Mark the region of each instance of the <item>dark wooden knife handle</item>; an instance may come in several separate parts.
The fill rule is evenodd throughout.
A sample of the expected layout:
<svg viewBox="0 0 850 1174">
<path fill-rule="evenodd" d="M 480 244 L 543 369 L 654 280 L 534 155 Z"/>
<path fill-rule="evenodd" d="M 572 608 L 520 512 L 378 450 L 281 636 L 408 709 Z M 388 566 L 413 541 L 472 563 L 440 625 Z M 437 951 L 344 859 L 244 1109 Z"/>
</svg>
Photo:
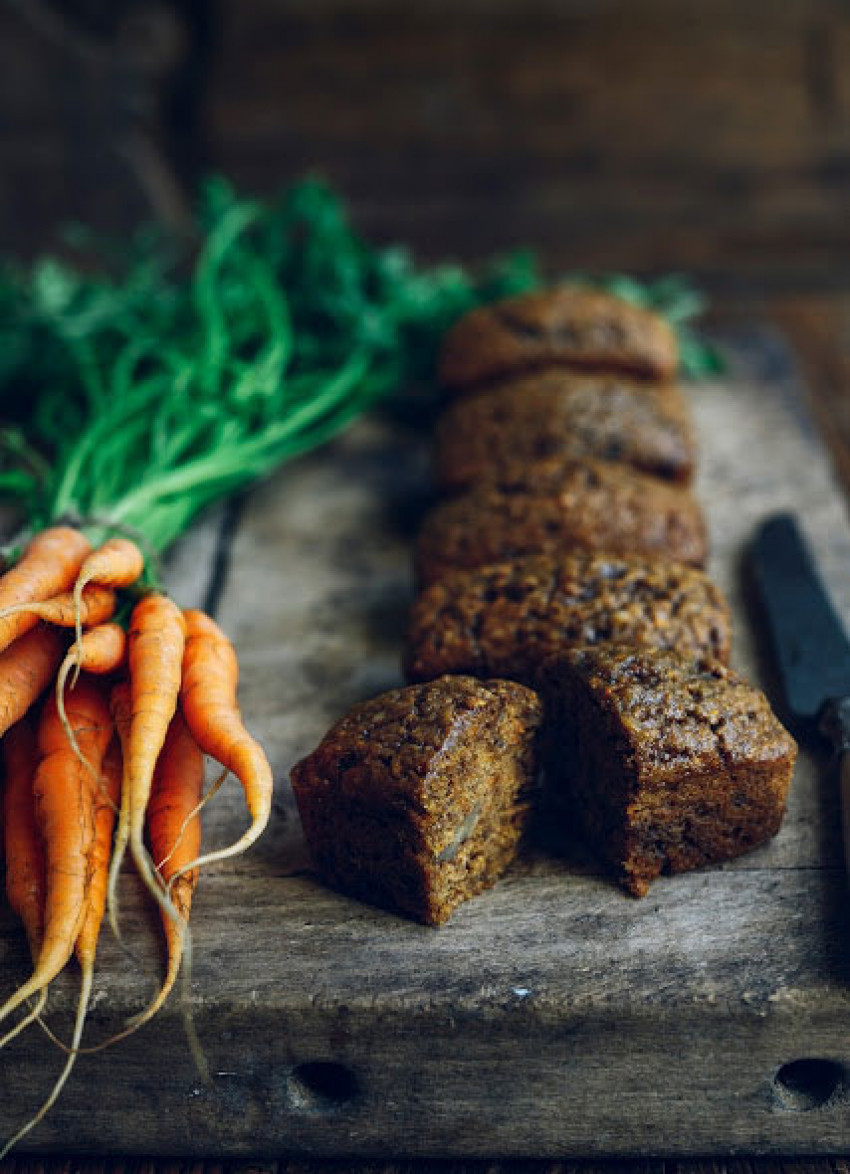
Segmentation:
<svg viewBox="0 0 850 1174">
<path fill-rule="evenodd" d="M 820 715 L 819 726 L 822 732 L 828 736 L 833 743 L 838 758 L 839 778 L 839 786 L 845 866 L 850 875 L 850 697 L 834 698 L 826 703 Z"/>
</svg>

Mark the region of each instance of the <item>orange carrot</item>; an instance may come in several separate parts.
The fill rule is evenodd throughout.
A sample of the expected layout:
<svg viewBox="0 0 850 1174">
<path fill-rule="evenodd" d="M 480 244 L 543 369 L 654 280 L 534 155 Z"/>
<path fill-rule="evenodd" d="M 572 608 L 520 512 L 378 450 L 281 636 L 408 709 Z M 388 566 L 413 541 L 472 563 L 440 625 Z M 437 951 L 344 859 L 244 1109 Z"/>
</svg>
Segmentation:
<svg viewBox="0 0 850 1174">
<path fill-rule="evenodd" d="M 92 547 L 82 533 L 69 527 L 59 526 L 44 530 L 32 540 L 19 562 L 0 578 L 0 610 L 48 599 L 72 587 L 80 568 Z M 36 626 L 39 617 L 23 611 L 0 620 L 0 650 L 4 650 L 18 638 Z"/>
<path fill-rule="evenodd" d="M 235 774 L 242 785 L 252 823 L 242 837 L 229 847 L 202 856 L 185 867 L 195 867 L 231 856 L 245 850 L 263 832 L 270 815 L 274 778 L 266 754 L 244 727 L 236 701 L 238 670 L 235 652 L 231 643 L 213 620 L 200 610 L 189 610 L 184 613 L 186 624 L 186 647 L 184 655 L 181 706 L 187 725 L 200 748 Z"/>
<path fill-rule="evenodd" d="M 75 597 L 73 591 L 67 591 L 40 602 L 20 604 L 0 612 L 0 622 L 10 616 L 27 613 L 52 624 L 64 627 L 74 627 L 76 622 Z M 88 627 L 105 622 L 114 614 L 116 599 L 115 589 L 97 584 L 89 584 L 83 593 L 81 601 L 80 619 L 82 627 Z"/>
<path fill-rule="evenodd" d="M 36 1114 L 6 1143 L 0 1154 L 0 1160 L 41 1121 L 55 1103 L 70 1075 L 78 1055 L 92 988 L 97 942 L 106 904 L 106 885 L 116 809 L 121 787 L 122 763 L 119 742 L 113 738 L 103 759 L 100 786 L 103 798 L 95 801 L 95 831 L 89 863 L 90 878 L 86 894 L 83 924 L 75 944 L 75 953 L 81 967 L 81 983 L 73 1035 L 65 1064 L 51 1092 Z"/>
<path fill-rule="evenodd" d="M 23 922 L 33 959 L 37 957 L 42 940 L 46 883 L 45 852 L 36 818 L 32 786 L 38 757 L 35 732 L 27 717 L 9 730 L 2 741 L 2 753 L 6 776 L 4 807 L 6 859 L 6 888 L 9 905 Z"/>
<path fill-rule="evenodd" d="M 49 698 L 42 713 L 37 739 L 41 758 L 33 782 L 36 816 L 45 847 L 46 881 L 43 937 L 33 975 L 0 1007 L 0 1020 L 24 1000 L 44 988 L 62 969 L 70 957 L 85 914 L 86 889 L 89 879 L 89 860 L 94 834 L 96 789 L 86 769 L 73 752 L 60 721 L 54 699 Z M 88 678 L 80 680 L 68 703 L 68 717 L 82 751 L 98 773 L 114 728 L 101 684 Z"/>
<path fill-rule="evenodd" d="M 144 556 L 136 543 L 122 537 L 115 537 L 107 540 L 87 557 L 80 568 L 73 592 L 79 596 L 87 584 L 93 582 L 116 588 L 127 587 L 134 583 L 142 573 L 144 565 Z"/>
<path fill-rule="evenodd" d="M 118 874 L 128 842 L 139 873 L 155 900 L 173 915 L 174 911 L 156 879 L 143 840 L 145 814 L 155 767 L 177 704 L 186 627 L 180 609 L 164 595 L 153 593 L 143 598 L 134 608 L 131 619 L 128 648 L 130 677 L 131 713 L 124 764 L 122 803 L 108 886 L 109 920 L 117 934 L 116 888 Z"/>
<path fill-rule="evenodd" d="M 24 719 L 7 732 L 1 744 L 6 777 L 4 796 L 4 828 L 6 855 L 6 889 L 9 905 L 22 921 L 27 937 L 32 961 L 35 966 L 43 938 L 46 885 L 45 851 L 36 817 L 32 785 L 38 757 L 35 733 L 28 717 Z M 1 1048 L 40 1014 L 46 1000 L 46 987 L 31 1013 L 22 1019 L 0 1042 Z"/>
<path fill-rule="evenodd" d="M 85 918 L 75 945 L 75 952 L 84 974 L 93 968 L 100 929 L 105 910 L 108 871 L 117 809 L 120 799 L 123 763 L 119 740 L 113 739 L 103 759 L 101 773 L 102 785 L 95 804 L 95 836 L 91 860 L 91 877 L 87 894 Z"/>
<path fill-rule="evenodd" d="M 200 848 L 200 805 L 204 779 L 204 757 L 178 709 L 172 721 L 155 772 L 147 813 L 148 838 L 155 867 L 166 886 L 180 921 L 164 913 L 162 918 L 166 942 L 168 962 L 166 977 L 157 997 L 135 1022 L 139 1026 L 153 1016 L 166 1000 L 176 980 L 182 955 L 185 931 L 199 870 L 181 871 L 198 855 Z"/>
<path fill-rule="evenodd" d="M 104 623 L 90 629 L 72 644 L 57 673 L 55 694 L 60 719 L 73 747 L 78 749 L 75 738 L 66 717 L 64 696 L 67 677 L 72 670 L 82 670 L 101 675 L 116 671 L 124 661 L 127 641 L 125 632 L 117 623 Z"/>
<path fill-rule="evenodd" d="M 118 623 L 104 623 L 93 627 L 84 633 L 79 641 L 72 644 L 63 660 L 57 676 L 57 695 L 64 687 L 64 683 L 71 668 L 78 667 L 88 672 L 101 675 L 116 671 L 122 664 L 126 655 L 127 641 L 126 634 Z"/>
<path fill-rule="evenodd" d="M 24 635 L 11 646 L 0 652 L 0 736 L 21 719 L 51 681 L 62 659 L 66 644 L 64 635 L 59 630 L 39 623 L 38 627 Z"/>
<path fill-rule="evenodd" d="M 188 921 L 199 870 L 191 868 L 191 861 L 199 854 L 201 833 L 200 810 L 203 805 L 204 755 L 193 738 L 179 709 L 173 719 L 158 763 L 148 809 L 148 836 L 154 861 L 177 916 L 163 912 L 162 919 L 166 941 L 168 964 L 165 978 L 158 994 L 145 1011 L 129 1022 L 134 1031 L 151 1019 L 165 1002 L 174 985 L 185 953 L 186 963 L 184 970 L 188 992 L 191 963 L 191 954 Z M 201 1077 L 209 1081 L 208 1065 L 193 1023 L 189 1001 L 183 1004 L 183 1020 L 189 1046 Z"/>
<path fill-rule="evenodd" d="M 94 583 L 113 588 L 122 588 L 130 586 L 141 576 L 144 566 L 144 557 L 137 544 L 123 537 L 115 537 L 107 540 L 87 557 L 80 568 L 73 591 L 77 612 L 81 612 L 82 594 L 87 584 Z M 81 625 L 78 621 L 76 635 L 79 640 Z"/>
</svg>

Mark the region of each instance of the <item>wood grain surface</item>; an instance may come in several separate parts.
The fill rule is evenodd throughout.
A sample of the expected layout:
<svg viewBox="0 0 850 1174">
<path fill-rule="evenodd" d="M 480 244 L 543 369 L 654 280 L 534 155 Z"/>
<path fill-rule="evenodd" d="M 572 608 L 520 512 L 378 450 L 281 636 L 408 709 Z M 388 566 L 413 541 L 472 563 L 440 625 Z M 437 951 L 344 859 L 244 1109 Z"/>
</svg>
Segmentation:
<svg viewBox="0 0 850 1174">
<path fill-rule="evenodd" d="M 642 903 L 624 897 L 580 845 L 551 836 L 489 893 L 467 904 L 443 931 L 429 930 L 327 891 L 311 873 L 284 776 L 351 702 L 398 682 L 400 633 L 410 592 L 409 536 L 426 492 L 422 433 L 376 418 L 327 452 L 293 466 L 250 497 L 236 535 L 219 618 L 237 641 L 243 673 L 242 702 L 250 725 L 269 750 L 279 783 L 275 819 L 255 851 L 204 876 L 195 906 L 193 1012 L 215 1078 L 207 1088 L 193 1072 L 175 1006 L 137 1037 L 96 1057 L 84 1057 L 62 1100 L 31 1141 L 42 1150 L 103 1154 L 296 1153 L 306 1156 L 517 1156 L 842 1152 L 850 1142 L 846 1025 L 850 1011 L 850 940 L 834 793 L 824 758 L 804 749 L 783 831 L 771 845 L 718 869 L 660 881 Z M 703 455 L 700 485 L 714 540 L 713 572 L 733 597 L 737 617 L 736 664 L 772 687 L 741 578 L 741 545 L 765 511 L 792 505 L 800 511 L 842 613 L 850 616 L 850 551 L 842 497 L 800 399 L 781 339 L 749 328 L 730 338 L 728 376 L 692 393 Z M 139 962 L 132 963 L 106 938 L 88 1036 L 102 1039 L 145 1002 L 159 952 L 149 910 L 128 877 L 122 893 L 123 916 Z M 58 1057 L 46 1041 L 32 1033 L 10 1047 L 0 1071 L 0 1132 L 7 1134 L 43 1093 Z M 205 830 L 210 844 L 230 839 L 245 820 L 233 789 L 212 806 Z M 7 919 L 0 924 L 0 953 L 5 974 L 24 974 L 26 946 Z M 74 982 L 62 982 L 52 998 L 52 1022 L 62 1033 L 70 1012 Z"/>
<path fill-rule="evenodd" d="M 288 1159 L 241 1161 L 150 1159 L 40 1159 L 36 1157 L 24 1157 L 0 1162 L 1 1174 L 847 1174 L 850 1161 L 839 1157 L 828 1159 L 779 1159 L 765 1158 L 620 1160 L 615 1162 L 568 1160 L 455 1161 L 449 1160 L 403 1160 L 362 1162 L 352 1159 L 327 1159 L 320 1161 Z"/>
<path fill-rule="evenodd" d="M 541 249 L 552 272 L 575 267 L 653 270 L 684 267 L 713 281 L 800 289 L 828 278 L 847 287 L 850 232 L 846 211 L 850 177 L 850 11 L 836 0 L 687 0 L 603 0 L 461 0 L 401 5 L 393 0 L 247 0 L 213 5 L 197 0 L 63 0 L 0 3 L 0 101 L 4 130 L 0 164 L 0 248 L 41 249 L 69 216 L 123 230 L 151 211 L 179 224 L 182 192 L 204 170 L 222 170 L 247 187 L 269 193 L 307 170 L 323 172 L 352 200 L 358 224 L 381 239 L 402 239 L 427 256 L 475 258 L 519 244 Z"/>
</svg>

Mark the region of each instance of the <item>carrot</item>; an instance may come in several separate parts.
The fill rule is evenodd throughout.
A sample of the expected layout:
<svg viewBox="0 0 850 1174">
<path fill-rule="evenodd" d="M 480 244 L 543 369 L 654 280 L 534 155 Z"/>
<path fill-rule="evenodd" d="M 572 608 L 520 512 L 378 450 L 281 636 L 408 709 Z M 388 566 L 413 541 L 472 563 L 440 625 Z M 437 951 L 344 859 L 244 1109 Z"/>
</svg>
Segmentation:
<svg viewBox="0 0 850 1174">
<path fill-rule="evenodd" d="M 173 988 L 179 971 L 188 931 L 188 919 L 198 874 L 196 869 L 182 874 L 181 869 L 197 855 L 200 845 L 200 809 L 203 804 L 204 757 L 188 729 L 178 708 L 171 723 L 155 769 L 147 811 L 148 839 L 158 875 L 166 886 L 176 877 L 170 889 L 173 912 L 161 911 L 167 951 L 167 969 L 165 978 L 156 996 L 145 1010 L 128 1021 L 125 1029 L 91 1050 L 98 1051 L 124 1039 L 150 1020 L 162 1006 Z M 127 729 L 129 722 L 129 690 L 120 684 L 113 692 L 113 712 L 119 729 Z M 190 1019 L 186 1016 L 185 1026 L 194 1058 L 202 1075 L 207 1075 L 207 1065 Z"/>
<path fill-rule="evenodd" d="M 113 738 L 102 761 L 101 789 L 103 797 L 95 802 L 94 838 L 90 858 L 90 878 L 86 895 L 83 921 L 74 948 L 81 970 L 81 983 L 72 1041 L 65 1064 L 50 1094 L 36 1114 L 8 1141 L 0 1152 L 1 1161 L 13 1147 L 40 1122 L 55 1103 L 70 1075 L 78 1055 L 93 983 L 94 965 L 98 938 L 106 904 L 106 885 L 116 809 L 121 787 L 122 763 L 119 742 Z"/>
<path fill-rule="evenodd" d="M 46 884 L 44 848 L 36 818 L 32 787 L 37 761 L 37 747 L 34 729 L 29 719 L 25 718 L 10 729 L 2 741 L 2 753 L 6 776 L 4 800 L 5 843 L 7 864 L 6 888 L 9 905 L 23 922 L 31 952 L 35 958 L 39 950 L 43 931 L 44 899 Z"/>
<path fill-rule="evenodd" d="M 59 669 L 57 676 L 57 696 L 64 691 L 64 684 L 71 669 L 77 667 L 94 674 L 103 675 L 117 670 L 124 661 L 127 645 L 126 633 L 119 624 L 108 622 L 92 627 L 71 645 Z"/>
<path fill-rule="evenodd" d="M 162 918 L 166 942 L 168 962 L 166 977 L 157 997 L 135 1022 L 138 1027 L 153 1016 L 165 1001 L 174 985 L 180 967 L 185 932 L 198 875 L 198 869 L 182 870 L 198 855 L 200 848 L 200 820 L 199 811 L 204 779 L 204 757 L 178 709 L 173 718 L 155 771 L 147 813 L 147 829 L 152 858 L 179 916 L 179 921 L 164 913 Z"/>
<path fill-rule="evenodd" d="M 74 627 L 76 623 L 75 600 L 73 592 L 67 591 L 40 602 L 20 604 L 0 611 L 0 622 L 7 617 L 27 613 L 52 624 L 64 627 Z M 80 614 L 81 626 L 88 627 L 102 623 L 111 618 L 115 611 L 116 595 L 114 588 L 89 583 L 82 597 Z"/>
<path fill-rule="evenodd" d="M 128 842 L 139 873 L 155 900 L 173 916 L 174 911 L 156 879 L 143 841 L 144 819 L 155 767 L 177 704 L 186 627 L 180 609 L 164 595 L 153 593 L 144 597 L 132 611 L 129 638 L 129 656 L 131 711 L 125 756 L 121 809 L 109 877 L 108 900 L 110 923 L 118 937 L 116 896 L 117 878 Z"/>
<path fill-rule="evenodd" d="M 43 531 L 32 540 L 18 563 L 0 578 L 0 610 L 48 599 L 72 587 L 79 571 L 91 549 L 90 543 L 81 532 L 70 527 L 58 526 Z M 0 620 L 0 650 L 5 650 L 18 638 L 35 627 L 39 618 L 25 611 Z"/>
<path fill-rule="evenodd" d="M 45 847 L 46 883 L 44 910 L 44 932 L 33 974 L 0 1008 L 0 1020 L 27 998 L 43 989 L 62 969 L 70 957 L 84 917 L 86 890 L 89 879 L 89 859 L 94 835 L 96 789 L 86 769 L 73 752 L 59 718 L 54 699 L 49 698 L 43 710 L 38 733 L 38 746 L 41 757 L 33 782 L 36 816 Z M 114 728 L 101 685 L 87 677 L 79 682 L 68 705 L 69 719 L 83 753 L 98 772 Z"/>
<path fill-rule="evenodd" d="M 6 888 L 8 903 L 23 922 L 34 966 L 41 947 L 44 927 L 44 911 L 46 884 L 45 851 L 36 817 L 32 787 L 37 761 L 37 748 L 34 728 L 27 717 L 7 732 L 1 745 L 6 778 L 3 800 L 6 865 Z M 46 987 L 32 1011 L 0 1040 L 1 1048 L 40 1015 L 46 1000 Z"/>
<path fill-rule="evenodd" d="M 144 566 L 144 557 L 137 544 L 123 537 L 116 537 L 107 540 L 87 557 L 80 568 L 74 585 L 73 592 L 77 614 L 81 614 L 82 595 L 87 584 L 94 583 L 113 588 L 121 588 L 130 586 L 141 576 Z M 82 622 L 78 620 L 76 626 L 76 636 L 79 640 Z"/>
<path fill-rule="evenodd" d="M 183 681 L 180 694 L 182 710 L 191 733 L 201 749 L 235 774 L 242 785 L 252 822 L 247 831 L 232 845 L 200 857 L 184 866 L 187 870 L 234 855 L 246 849 L 263 832 L 270 815 L 274 778 L 266 754 L 244 727 L 236 701 L 238 670 L 235 652 L 231 643 L 213 620 L 200 610 L 187 610 L 184 614 L 186 625 L 186 645 L 183 664 Z"/>
<path fill-rule="evenodd" d="M 120 798 L 123 763 L 119 740 L 112 740 L 102 761 L 100 797 L 96 800 L 95 825 L 95 839 L 92 854 L 91 879 L 87 896 L 87 905 L 84 922 L 75 946 L 75 952 L 84 974 L 93 968 L 99 933 L 105 910 L 108 871 L 117 809 Z"/>
<path fill-rule="evenodd" d="M 135 542 L 122 537 L 115 537 L 107 540 L 87 557 L 80 567 L 73 592 L 79 597 L 87 584 L 95 582 L 99 584 L 116 588 L 128 587 L 141 576 L 144 566 L 144 556 Z"/>
<path fill-rule="evenodd" d="M 105 623 L 91 628 L 72 644 L 60 666 L 56 680 L 56 701 L 60 719 L 72 746 L 78 750 L 76 739 L 66 717 L 64 695 L 68 674 L 75 669 L 101 675 L 115 671 L 123 662 L 126 652 L 127 636 L 119 624 Z"/>
<path fill-rule="evenodd" d="M 65 648 L 65 638 L 59 630 L 40 623 L 37 627 L 22 636 L 10 647 L 0 652 L 0 736 L 24 716 L 50 682 L 62 658 Z"/>
</svg>

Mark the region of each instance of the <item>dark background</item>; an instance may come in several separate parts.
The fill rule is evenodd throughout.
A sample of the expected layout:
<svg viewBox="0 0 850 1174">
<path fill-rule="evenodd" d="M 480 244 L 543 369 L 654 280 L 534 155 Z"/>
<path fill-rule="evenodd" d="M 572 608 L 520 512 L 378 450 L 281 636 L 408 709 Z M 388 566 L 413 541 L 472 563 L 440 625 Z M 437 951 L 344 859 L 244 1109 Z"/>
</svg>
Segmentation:
<svg viewBox="0 0 850 1174">
<path fill-rule="evenodd" d="M 572 266 L 642 271 L 686 269 L 718 288 L 781 290 L 845 287 L 850 279 L 850 6 L 840 0 L 205 0 L 65 0 L 0 0 L 0 249 L 30 252 L 48 246 L 58 223 L 71 217 L 119 230 L 154 212 L 178 222 L 184 211 L 183 194 L 201 172 L 219 169 L 252 191 L 270 192 L 306 170 L 324 173 L 350 198 L 359 226 L 377 238 L 409 240 L 424 257 L 456 255 L 471 259 L 521 243 L 540 248 L 552 273 Z"/>
</svg>

